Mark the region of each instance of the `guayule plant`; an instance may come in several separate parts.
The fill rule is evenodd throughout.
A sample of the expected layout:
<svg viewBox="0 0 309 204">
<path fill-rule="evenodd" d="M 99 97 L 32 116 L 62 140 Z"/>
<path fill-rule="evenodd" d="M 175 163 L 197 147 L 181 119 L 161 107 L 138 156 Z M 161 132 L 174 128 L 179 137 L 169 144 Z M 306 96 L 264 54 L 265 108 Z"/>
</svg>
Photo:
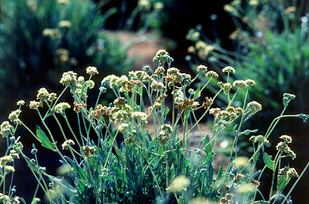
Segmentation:
<svg viewBox="0 0 309 204">
<path fill-rule="evenodd" d="M 98 74 L 97 67 L 87 67 L 88 79 L 70 71 L 63 73 L 60 83 L 65 87 L 58 97 L 55 93 L 49 93 L 45 87 L 38 91 L 36 100 L 30 101 L 29 108 L 37 112 L 41 121 L 34 131 L 27 127 L 27 122 L 19 119 L 24 101 L 17 101 L 18 109 L 9 114 L 9 121 L 4 121 L 1 125 L 1 135 L 7 142 L 7 150 L 1 160 L 1 184 L 3 189 L 0 198 L 3 203 L 18 203 L 24 200 L 15 195 L 15 187 L 4 185 L 6 180 L 14 177 L 14 159 L 24 158 L 38 183 L 37 191 L 33 192 L 33 203 L 37 203 L 41 198 L 36 198 L 38 188 L 45 192 L 47 203 L 228 203 L 253 203 L 260 192 L 258 187 L 266 167 L 273 172 L 272 185 L 269 198 L 259 195 L 262 199 L 254 203 L 265 203 L 289 198 L 289 194 L 283 194 L 284 189 L 293 177 L 300 177 L 294 168 L 280 164 L 283 159 L 296 158 L 295 152 L 288 146 L 293 137 L 286 135 L 281 136 L 281 142 L 276 146 L 277 152 L 274 158 L 267 154 L 265 146 L 273 130 L 282 117 L 297 117 L 306 121 L 309 116 L 304 114 L 294 115 L 283 115 L 290 101 L 294 99 L 296 95 L 285 93 L 283 99 L 284 108 L 281 115 L 274 120 L 265 135 L 252 135 L 257 130 L 243 130 L 243 123 L 263 109 L 261 104 L 255 101 L 248 101 L 245 96 L 242 107 L 236 107 L 235 96 L 242 91 L 247 92 L 256 84 L 252 79 L 231 81 L 229 74 L 236 71 L 231 67 L 224 67 L 223 72 L 227 74 L 226 81 L 218 83 L 219 91 L 215 96 L 201 99 L 201 94 L 210 82 L 219 77 L 215 71 L 207 71 L 207 66 L 201 65 L 197 66 L 197 76 L 193 77 L 172 66 L 173 58 L 164 50 L 159 50 L 153 60 L 159 63 L 155 71 L 146 65 L 141 71 L 132 71 L 127 75 L 118 76 L 112 75 L 106 76 L 102 81 L 97 99 L 94 106 L 88 105 L 88 90 L 95 87 L 92 76 Z M 45 167 L 41 166 L 37 156 L 40 152 L 33 143 L 32 157 L 28 157 L 23 150 L 22 137 L 15 137 L 18 128 L 26 128 L 29 132 L 43 147 L 60 156 L 60 165 L 57 175 L 48 174 Z M 216 142 L 229 126 L 234 126 L 233 131 L 234 140 L 229 145 L 230 153 L 227 165 L 214 170 L 213 163 L 217 148 Z M 249 158 L 238 154 L 237 142 L 240 137 L 246 137 L 251 141 L 254 152 Z M 213 117 L 212 133 L 203 136 L 200 127 L 202 119 L 210 113 Z M 55 120 L 61 131 L 64 142 L 56 141 L 53 128 L 47 125 L 49 120 Z M 229 99 L 225 108 L 212 107 L 220 93 Z M 108 90 L 115 94 L 115 98 L 109 105 L 101 104 L 100 100 Z M 208 82 L 194 90 L 190 85 L 200 77 L 206 77 Z M 60 100 L 65 93 L 69 91 L 75 101 L 71 104 Z M 70 110 L 76 112 L 77 124 L 73 124 L 67 114 Z M 193 149 L 188 143 L 198 135 L 203 137 Z M 257 164 L 258 159 L 263 159 L 265 165 L 259 170 Z M 123 141 L 116 142 L 119 136 L 123 136 Z M 201 111 L 202 115 L 197 118 L 196 111 Z M 64 123 L 60 123 L 59 118 L 63 118 Z M 63 130 L 67 126 L 68 132 Z M 73 126 L 78 126 L 76 131 Z"/>
</svg>

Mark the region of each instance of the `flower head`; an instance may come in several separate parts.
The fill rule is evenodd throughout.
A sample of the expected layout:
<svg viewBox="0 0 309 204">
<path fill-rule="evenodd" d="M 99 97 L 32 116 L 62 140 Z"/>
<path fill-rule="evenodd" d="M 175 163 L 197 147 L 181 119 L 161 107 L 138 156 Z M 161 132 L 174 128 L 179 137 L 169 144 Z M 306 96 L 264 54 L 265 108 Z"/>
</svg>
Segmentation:
<svg viewBox="0 0 309 204">
<path fill-rule="evenodd" d="M 234 68 L 230 66 L 226 66 L 226 67 L 222 69 L 222 72 L 231 73 L 235 73 L 235 69 Z"/>
<path fill-rule="evenodd" d="M 208 78 L 213 78 L 217 79 L 219 76 L 216 72 L 212 71 L 209 71 L 204 75 Z"/>
<path fill-rule="evenodd" d="M 233 86 L 241 89 L 245 89 L 247 87 L 247 83 L 245 81 L 241 80 L 235 80 L 233 84 Z"/>
<path fill-rule="evenodd" d="M 6 138 L 7 136 L 11 134 L 11 129 L 14 127 L 8 122 L 10 121 L 6 121 L 2 122 L 2 123 L 0 127 L 0 133 L 2 136 L 2 138 Z"/>
<path fill-rule="evenodd" d="M 279 137 L 281 139 L 287 143 L 292 143 L 292 137 L 287 135 L 283 135 Z"/>
<path fill-rule="evenodd" d="M 17 103 L 18 106 L 23 106 L 25 103 L 25 101 L 23 100 L 19 100 Z"/>
<path fill-rule="evenodd" d="M 196 70 L 198 71 L 196 72 L 201 72 L 205 71 L 206 72 L 207 71 L 207 67 L 204 65 L 200 65 L 198 66 L 197 66 Z"/>
<path fill-rule="evenodd" d="M 65 109 L 68 109 L 72 107 L 66 102 L 60 102 L 62 103 L 58 103 L 55 107 L 55 109 L 56 113 L 60 113 L 60 114 L 64 113 Z"/>
<path fill-rule="evenodd" d="M 14 111 L 12 111 L 9 115 L 9 117 L 8 117 L 11 122 L 13 122 L 17 119 L 19 118 L 20 114 L 22 111 L 18 109 Z"/>
<path fill-rule="evenodd" d="M 255 101 L 251 101 L 253 102 L 249 102 L 247 105 L 248 110 L 251 111 L 252 114 L 254 114 L 261 110 L 262 110 L 262 108 L 261 104 Z"/>
<path fill-rule="evenodd" d="M 60 81 L 61 84 L 65 86 L 68 85 L 73 85 L 77 83 L 77 73 L 76 73 L 72 71 L 67 71 L 69 72 L 64 72 Z"/>
<path fill-rule="evenodd" d="M 65 141 L 62 145 L 62 149 L 64 150 L 68 150 L 69 148 L 69 146 L 74 145 L 75 145 L 75 142 L 71 139 L 69 139 Z"/>
<path fill-rule="evenodd" d="M 41 88 L 38 90 L 37 99 L 37 100 L 41 101 L 46 100 L 49 98 L 49 93 L 46 88 Z"/>
<path fill-rule="evenodd" d="M 98 72 L 96 67 L 92 66 L 88 66 L 86 69 L 86 73 L 90 75 L 92 75 L 99 74 L 99 72 Z"/>
<path fill-rule="evenodd" d="M 167 193 L 172 193 L 170 192 L 178 193 L 184 191 L 186 191 L 188 186 L 190 185 L 190 179 L 184 176 L 180 175 L 176 177 L 171 181 L 171 182 L 167 188 L 167 190 L 166 188 Z"/>
</svg>

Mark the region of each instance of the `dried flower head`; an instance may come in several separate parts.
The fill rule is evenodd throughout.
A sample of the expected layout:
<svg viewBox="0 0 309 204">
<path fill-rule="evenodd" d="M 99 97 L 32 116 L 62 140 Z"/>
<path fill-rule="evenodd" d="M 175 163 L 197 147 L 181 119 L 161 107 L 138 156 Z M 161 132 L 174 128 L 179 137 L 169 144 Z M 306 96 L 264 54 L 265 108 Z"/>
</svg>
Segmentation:
<svg viewBox="0 0 309 204">
<path fill-rule="evenodd" d="M 123 97 L 119 97 L 115 99 L 113 103 L 115 106 L 122 106 L 126 104 L 126 99 Z"/>
<path fill-rule="evenodd" d="M 128 136 L 124 141 L 125 144 L 127 145 L 132 144 L 138 141 L 137 140 L 136 138 L 132 136 Z"/>
<path fill-rule="evenodd" d="M 216 118 L 217 116 L 221 110 L 220 108 L 211 108 L 209 111 L 209 113 L 215 116 Z"/>
<path fill-rule="evenodd" d="M 211 106 L 213 103 L 213 99 L 208 97 L 205 97 L 205 100 L 202 105 L 204 108 L 204 109 L 208 109 L 210 106 L 211 108 Z"/>
<path fill-rule="evenodd" d="M 124 134 L 128 129 L 129 128 L 129 124 L 125 123 L 121 123 L 118 127 L 119 131 Z"/>
<path fill-rule="evenodd" d="M 147 123 L 148 123 L 147 119 L 147 115 L 143 112 L 133 112 L 132 114 L 132 118 L 135 119 L 139 119 L 141 123 L 141 127 L 144 128 L 146 128 Z"/>
<path fill-rule="evenodd" d="M 85 146 L 83 146 L 81 150 L 81 151 L 85 157 L 93 156 L 95 153 L 96 152 L 95 147 L 94 147 L 87 145 Z"/>
<path fill-rule="evenodd" d="M 299 177 L 298 173 L 297 172 L 294 168 L 290 168 L 286 166 L 285 167 L 280 169 L 279 172 L 279 176 L 283 176 L 287 178 L 288 179 L 290 179 L 294 177 Z"/>
<path fill-rule="evenodd" d="M 92 75 L 99 74 L 99 73 L 96 67 L 92 66 L 88 66 L 86 69 L 86 73 L 92 76 Z"/>
</svg>

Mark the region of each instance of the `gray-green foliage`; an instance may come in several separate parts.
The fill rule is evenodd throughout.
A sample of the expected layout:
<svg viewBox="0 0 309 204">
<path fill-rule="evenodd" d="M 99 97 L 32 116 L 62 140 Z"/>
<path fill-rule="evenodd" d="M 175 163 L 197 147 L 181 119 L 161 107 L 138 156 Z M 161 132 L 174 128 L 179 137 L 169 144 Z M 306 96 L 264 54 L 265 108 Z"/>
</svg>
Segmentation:
<svg viewBox="0 0 309 204">
<path fill-rule="evenodd" d="M 250 92 L 250 97 L 254 100 L 261 100 L 266 111 L 263 117 L 268 119 L 274 117 L 279 113 L 275 110 L 280 106 L 283 92 L 294 92 L 297 96 L 297 105 L 293 106 L 294 111 L 308 111 L 308 105 L 309 99 L 306 93 L 306 88 L 309 84 L 309 34 L 308 13 L 304 13 L 309 7 L 307 1 L 288 1 L 276 3 L 273 1 L 257 1 L 253 4 L 254 1 L 247 1 L 245 3 L 235 0 L 229 4 L 225 5 L 224 9 L 231 14 L 236 26 L 235 31 L 229 36 L 235 46 L 232 52 L 224 49 L 219 44 L 210 42 L 202 33 L 199 26 L 195 29 L 190 30 L 187 38 L 195 43 L 196 53 L 199 59 L 205 60 L 216 69 L 229 65 L 233 66 L 236 70 L 235 78 L 249 78 L 256 81 L 256 89 Z M 203 41 L 208 43 L 211 50 L 205 54 L 196 46 Z M 192 56 L 194 64 L 196 57 Z"/>
<path fill-rule="evenodd" d="M 1 50 L 0 54 L 1 64 L 1 80 L 3 85 L 7 85 L 6 89 L 1 87 L 4 92 L 9 86 L 11 91 L 15 91 L 22 86 L 25 88 L 34 84 L 52 83 L 62 72 L 71 68 L 76 69 L 90 65 L 94 65 L 107 72 L 120 72 L 133 63 L 128 60 L 127 53 L 128 47 L 120 46 L 122 44 L 118 40 L 107 35 L 100 31 L 104 26 L 105 20 L 117 10 L 111 8 L 107 13 L 101 14 L 96 10 L 96 4 L 89 0 L 59 1 L 53 0 L 49 1 L 41 0 L 21 0 L 11 1 L 5 0 L 1 2 Z"/>
<path fill-rule="evenodd" d="M 286 93 L 283 100 L 284 107 L 280 116 L 274 119 L 265 135 L 249 136 L 259 130 L 244 130 L 243 123 L 263 109 L 257 101 L 248 101 L 247 94 L 240 108 L 234 105 L 236 95 L 249 90 L 254 83 L 248 80 L 235 83 L 227 87 L 219 85 L 219 90 L 213 98 L 201 99 L 201 94 L 218 75 L 212 71 L 206 72 L 207 68 L 202 65 L 197 68 L 198 75 L 207 79 L 207 83 L 193 91 L 191 85 L 198 77 L 192 78 L 189 74 L 181 73 L 179 69 L 170 66 L 173 60 L 165 50 L 159 50 L 154 58 L 158 63 L 158 67 L 153 71 L 149 67 L 120 76 L 110 75 L 103 79 L 95 105 L 91 107 L 87 105 L 91 98 L 87 96 L 92 76 L 98 73 L 97 68 L 89 66 L 86 70 L 89 75 L 88 81 L 71 71 L 63 73 L 60 83 L 66 87 L 57 98 L 42 87 L 38 92 L 37 101 L 30 101 L 30 109 L 37 112 L 41 120 L 34 131 L 27 126 L 28 121 L 19 119 L 25 101 L 19 101 L 17 110 L 11 112 L 9 119 L 1 124 L 0 134 L 7 140 L 7 150 L 0 160 L 1 184 L 14 177 L 14 158 L 23 157 L 38 183 L 33 196 L 34 201 L 39 189 L 45 193 L 47 202 L 54 203 L 184 203 L 225 201 L 243 203 L 250 203 L 257 200 L 256 195 L 260 194 L 259 185 L 265 170 L 269 168 L 273 174 L 270 193 L 270 197 L 256 202 L 262 203 L 279 197 L 288 198 L 283 192 L 293 177 L 298 177 L 298 173 L 292 168 L 282 165 L 281 161 L 287 157 L 295 159 L 296 155 L 287 144 L 292 143 L 292 137 L 285 135 L 280 137 L 281 141 L 277 146 L 277 153 L 274 158 L 267 154 L 265 145 L 281 118 L 300 118 L 307 122 L 309 116 L 304 114 L 292 115 L 283 115 L 290 101 L 295 99 L 295 95 Z M 43 147 L 60 158 L 61 166 L 55 175 L 50 174 L 45 167 L 41 167 L 41 160 L 37 157 Z M 230 157 L 218 168 L 214 170 L 215 155 L 219 153 L 217 142 L 226 139 L 223 135 L 233 126 L 233 139 L 225 145 Z M 16 137 L 19 128 L 25 128 L 38 142 L 42 147 L 34 146 L 29 157 L 21 142 L 24 137 Z M 249 158 L 239 155 L 238 139 L 244 137 L 250 141 L 254 151 Z M 73 130 L 72 115 L 65 113 L 73 110 L 68 102 L 60 102 L 65 91 L 69 91 L 75 101 L 72 105 L 76 115 L 78 128 Z M 214 116 L 212 132 L 208 134 L 201 134 L 201 120 L 208 114 Z M 13 182 L 8 186 L 3 185 L 3 193 L 0 198 L 7 202 L 18 198 L 13 191 Z M 112 91 L 116 98 L 108 106 L 98 103 L 107 91 Z M 229 102 L 225 108 L 212 108 L 218 97 L 222 92 Z M 265 166 L 261 169 L 256 169 L 261 154 L 263 154 Z M 234 69 L 230 67 L 223 72 L 228 72 L 226 84 L 232 83 L 229 74 Z M 199 135 L 201 140 L 193 146 L 188 144 Z M 49 125 L 52 119 L 61 133 L 54 133 L 57 128 Z M 54 137 L 59 134 L 63 137 L 64 142 L 60 145 L 61 140 Z M 203 109 L 202 116 L 197 117 L 196 112 Z M 147 111 L 145 104 L 146 100 L 150 105 Z M 274 181 L 278 174 L 278 186 Z M 168 95 L 172 98 L 171 103 L 167 100 Z M 116 142 L 122 135 L 123 141 Z M 171 117 L 167 116 L 171 111 Z"/>
</svg>

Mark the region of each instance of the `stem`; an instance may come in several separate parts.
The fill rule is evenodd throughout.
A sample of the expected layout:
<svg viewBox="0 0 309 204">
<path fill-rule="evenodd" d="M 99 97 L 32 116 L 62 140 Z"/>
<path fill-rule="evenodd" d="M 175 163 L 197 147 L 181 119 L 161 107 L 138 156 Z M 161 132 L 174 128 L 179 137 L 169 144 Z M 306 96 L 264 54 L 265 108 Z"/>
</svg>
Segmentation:
<svg viewBox="0 0 309 204">
<path fill-rule="evenodd" d="M 294 189 L 297 184 L 306 171 L 309 167 L 309 161 L 298 178 L 295 182 L 292 187 L 288 193 L 285 197 L 285 198 L 281 204 L 285 204 L 284 203 L 290 195 L 291 193 Z"/>
</svg>

